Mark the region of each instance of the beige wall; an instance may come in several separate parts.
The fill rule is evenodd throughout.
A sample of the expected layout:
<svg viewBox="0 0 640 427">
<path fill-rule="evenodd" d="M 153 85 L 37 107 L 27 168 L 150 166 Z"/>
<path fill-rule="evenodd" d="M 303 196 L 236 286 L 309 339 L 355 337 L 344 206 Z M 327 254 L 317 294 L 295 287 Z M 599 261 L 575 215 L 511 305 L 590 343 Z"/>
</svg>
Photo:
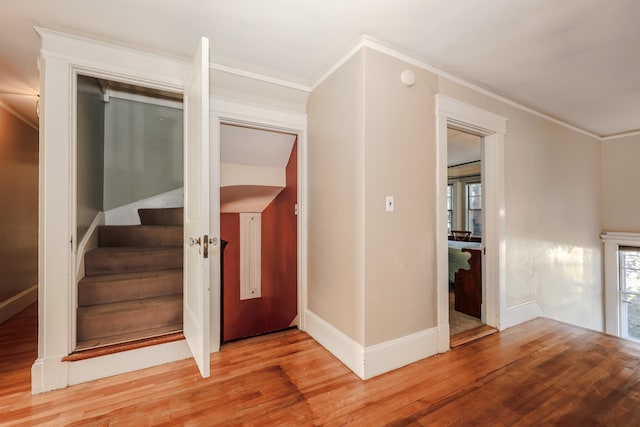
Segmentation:
<svg viewBox="0 0 640 427">
<path fill-rule="evenodd" d="M 363 328 L 365 348 L 436 326 L 435 169 L 436 156 L 434 94 L 439 93 L 508 118 L 505 145 L 506 306 L 514 308 L 523 303 L 536 302 L 548 317 L 599 330 L 603 327 L 603 307 L 600 240 L 600 194 L 601 142 L 597 139 L 569 129 L 372 50 L 366 48 L 353 57 L 310 95 L 308 108 L 309 124 L 309 308 L 322 318 L 351 337 Z M 413 68 L 417 79 L 415 86 L 408 88 L 401 85 L 399 75 L 406 68 Z M 384 202 L 386 195 L 395 197 L 395 213 L 385 213 Z M 364 324 L 357 321 L 364 308 Z"/>
<path fill-rule="evenodd" d="M 600 204 L 600 141 L 538 117 L 442 78 L 439 87 L 443 94 L 508 118 L 505 142 L 506 301 L 508 307 L 529 301 L 537 301 L 546 315 L 552 318 L 599 330 L 603 327 L 603 301 L 601 285 Z"/>
<path fill-rule="evenodd" d="M 364 192 L 364 104 L 364 53 L 358 52 L 310 94 L 307 107 L 308 117 L 307 187 L 308 197 L 308 309 L 358 343 L 364 345 Z"/>
<path fill-rule="evenodd" d="M 638 170 L 638 161 L 640 157 L 640 135 L 606 141 L 602 143 L 602 231 L 640 232 L 640 217 L 638 213 L 640 208 L 640 174 Z"/>
<path fill-rule="evenodd" d="M 365 49 L 364 137 L 365 213 L 365 347 L 404 336 L 436 326 L 435 230 L 436 166 L 435 104 L 438 82 L 434 75 L 371 49 Z M 405 68 L 411 68 L 416 76 L 416 84 L 409 88 L 401 84 L 400 75 Z M 394 197 L 395 212 L 385 212 L 385 199 L 388 195 Z"/>
<path fill-rule="evenodd" d="M 104 165 L 104 129 L 105 107 L 102 97 L 102 91 L 98 83 L 97 79 L 79 75 L 77 83 L 77 229 L 76 244 L 83 239 L 84 235 L 90 226 L 98 212 L 103 211 Z"/>
<path fill-rule="evenodd" d="M 16 118 L 0 105 L 0 237 L 0 304 L 10 298 L 37 284 L 38 201 L 38 131 Z"/>
</svg>

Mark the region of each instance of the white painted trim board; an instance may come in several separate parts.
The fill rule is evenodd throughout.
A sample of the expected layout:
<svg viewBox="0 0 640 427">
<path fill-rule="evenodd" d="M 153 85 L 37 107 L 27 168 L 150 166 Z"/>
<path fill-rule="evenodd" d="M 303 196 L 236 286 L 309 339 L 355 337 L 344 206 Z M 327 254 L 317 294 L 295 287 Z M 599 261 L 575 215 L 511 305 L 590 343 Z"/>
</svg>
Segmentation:
<svg viewBox="0 0 640 427">
<path fill-rule="evenodd" d="M 6 321 L 37 301 L 38 289 L 38 285 L 36 284 L 5 300 L 0 302 L 0 324 Z"/>
</svg>

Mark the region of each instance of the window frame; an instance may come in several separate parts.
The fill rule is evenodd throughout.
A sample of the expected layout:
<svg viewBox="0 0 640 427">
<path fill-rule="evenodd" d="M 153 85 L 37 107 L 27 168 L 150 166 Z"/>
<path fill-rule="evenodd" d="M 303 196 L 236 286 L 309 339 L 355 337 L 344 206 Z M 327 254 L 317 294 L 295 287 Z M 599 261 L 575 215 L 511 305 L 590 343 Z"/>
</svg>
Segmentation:
<svg viewBox="0 0 640 427">
<path fill-rule="evenodd" d="M 604 243 L 604 277 L 605 281 L 604 286 L 604 331 L 609 334 L 636 341 L 640 341 L 640 338 L 628 337 L 628 324 L 627 311 L 624 306 L 623 297 L 629 291 L 621 291 L 621 283 L 620 279 L 621 271 L 621 248 L 630 248 L 637 249 L 640 253 L 640 233 L 626 233 L 606 232 L 601 234 L 601 238 Z"/>
<path fill-rule="evenodd" d="M 480 178 L 477 181 L 473 180 L 467 180 L 464 182 L 465 194 L 465 222 L 466 230 L 472 231 L 472 236 L 478 237 L 482 237 L 483 232 L 482 209 L 483 198 L 482 191 L 482 182 Z M 470 212 L 479 212 L 480 216 L 480 234 L 475 233 L 471 223 L 470 224 L 471 217 Z M 471 196 L 469 189 L 470 185 L 480 185 L 480 196 Z M 470 197 L 479 197 L 480 201 L 480 208 L 471 208 Z"/>
</svg>

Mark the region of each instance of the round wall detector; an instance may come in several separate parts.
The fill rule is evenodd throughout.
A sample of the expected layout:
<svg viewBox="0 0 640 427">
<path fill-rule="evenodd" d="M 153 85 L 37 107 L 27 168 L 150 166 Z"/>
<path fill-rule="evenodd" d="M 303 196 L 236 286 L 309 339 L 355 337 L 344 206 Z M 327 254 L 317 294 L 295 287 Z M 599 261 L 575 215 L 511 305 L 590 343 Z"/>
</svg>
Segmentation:
<svg viewBox="0 0 640 427">
<path fill-rule="evenodd" d="M 400 79 L 403 85 L 407 87 L 412 87 L 415 83 L 415 75 L 413 71 L 409 69 L 405 69 L 401 74 Z"/>
</svg>

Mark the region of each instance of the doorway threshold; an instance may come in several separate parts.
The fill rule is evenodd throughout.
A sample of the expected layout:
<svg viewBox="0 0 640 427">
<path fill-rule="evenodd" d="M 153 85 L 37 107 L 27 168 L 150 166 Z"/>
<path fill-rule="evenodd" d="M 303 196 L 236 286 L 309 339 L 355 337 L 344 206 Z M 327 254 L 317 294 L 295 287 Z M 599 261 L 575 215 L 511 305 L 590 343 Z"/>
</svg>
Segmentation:
<svg viewBox="0 0 640 427">
<path fill-rule="evenodd" d="M 136 349 L 156 345 L 182 340 L 184 339 L 183 331 L 173 331 L 163 334 L 158 334 L 141 339 L 129 340 L 121 340 L 114 342 L 103 342 L 97 345 L 88 343 L 79 343 L 75 351 L 61 359 L 64 361 L 77 361 Z"/>
<path fill-rule="evenodd" d="M 493 334 L 499 331 L 492 327 L 485 325 L 472 329 L 450 336 L 450 347 L 452 348 L 457 347 L 470 342 Z"/>
</svg>

